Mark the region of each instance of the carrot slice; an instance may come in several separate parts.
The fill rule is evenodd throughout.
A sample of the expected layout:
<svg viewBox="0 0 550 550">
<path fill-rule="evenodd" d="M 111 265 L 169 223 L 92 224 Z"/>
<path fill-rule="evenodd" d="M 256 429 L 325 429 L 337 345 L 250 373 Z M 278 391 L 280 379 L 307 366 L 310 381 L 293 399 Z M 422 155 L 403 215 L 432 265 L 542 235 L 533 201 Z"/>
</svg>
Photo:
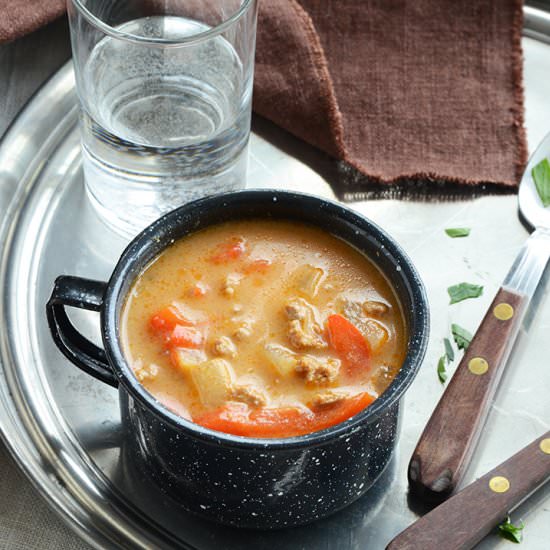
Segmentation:
<svg viewBox="0 0 550 550">
<path fill-rule="evenodd" d="M 194 323 L 185 317 L 179 309 L 175 305 L 170 305 L 159 311 L 150 318 L 150 325 L 153 330 L 157 332 L 171 330 L 177 325 L 192 326 Z"/>
<path fill-rule="evenodd" d="M 248 405 L 244 403 L 233 402 L 229 402 L 223 406 L 192 419 L 195 423 L 207 428 L 217 431 L 235 435 L 247 436 L 249 427 L 249 415 L 250 411 Z"/>
<path fill-rule="evenodd" d="M 370 405 L 376 398 L 368 392 L 364 392 L 343 400 L 321 411 L 315 412 L 315 430 L 320 430 L 340 423 L 355 415 Z"/>
<path fill-rule="evenodd" d="M 217 264 L 221 264 L 230 262 L 236 260 L 242 256 L 243 256 L 246 251 L 246 244 L 244 239 L 240 238 L 233 238 L 225 242 L 221 243 L 217 246 L 217 252 L 210 257 L 210 262 Z"/>
<path fill-rule="evenodd" d="M 199 329 L 192 327 L 177 324 L 166 336 L 166 343 L 169 347 L 198 348 L 202 347 L 204 340 L 203 334 Z"/>
<path fill-rule="evenodd" d="M 355 325 L 354 325 L 341 315 L 337 314 L 328 316 L 327 325 L 330 345 L 335 351 L 341 360 L 349 376 L 354 376 L 360 373 L 364 373 L 370 371 L 370 364 L 371 350 L 367 341 Z"/>
<path fill-rule="evenodd" d="M 342 422 L 361 411 L 373 402 L 375 397 L 365 392 L 342 401 L 326 410 L 314 412 L 306 408 L 292 407 L 250 409 L 248 405 L 243 403 L 229 402 L 215 410 L 204 414 L 193 419 L 195 423 L 213 430 L 241 436 L 264 438 L 287 437 L 305 434 L 321 430 Z"/>
<path fill-rule="evenodd" d="M 194 418 L 194 422 L 202 426 L 213 430 L 241 436 L 265 438 L 286 437 L 309 431 L 306 427 L 307 420 L 313 417 L 313 413 L 306 409 L 295 407 L 251 409 L 246 403 L 228 402 L 224 406 Z"/>
<path fill-rule="evenodd" d="M 249 429 L 250 436 L 262 438 L 285 437 L 311 432 L 308 426 L 313 420 L 313 414 L 309 409 L 294 407 L 289 407 L 273 408 L 263 407 L 252 411 L 249 417 L 250 426 Z"/>
</svg>

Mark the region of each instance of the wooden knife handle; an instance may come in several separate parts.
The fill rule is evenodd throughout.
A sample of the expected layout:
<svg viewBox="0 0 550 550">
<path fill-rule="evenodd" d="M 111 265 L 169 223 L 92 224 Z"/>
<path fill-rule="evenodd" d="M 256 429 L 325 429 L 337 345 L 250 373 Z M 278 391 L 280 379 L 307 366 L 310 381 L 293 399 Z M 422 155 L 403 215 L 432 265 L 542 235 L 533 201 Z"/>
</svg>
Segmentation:
<svg viewBox="0 0 550 550">
<path fill-rule="evenodd" d="M 412 495 L 428 501 L 442 501 L 455 491 L 478 441 L 490 405 L 525 312 L 527 297 L 502 287 L 498 292 L 457 369 L 425 428 L 409 463 L 408 476 Z"/>
<path fill-rule="evenodd" d="M 387 550 L 441 550 L 463 550 L 470 549 L 476 544 L 504 519 L 507 514 L 516 507 L 541 485 L 550 479 L 550 431 L 477 480 L 418 520 L 394 539 L 387 545 Z"/>
</svg>

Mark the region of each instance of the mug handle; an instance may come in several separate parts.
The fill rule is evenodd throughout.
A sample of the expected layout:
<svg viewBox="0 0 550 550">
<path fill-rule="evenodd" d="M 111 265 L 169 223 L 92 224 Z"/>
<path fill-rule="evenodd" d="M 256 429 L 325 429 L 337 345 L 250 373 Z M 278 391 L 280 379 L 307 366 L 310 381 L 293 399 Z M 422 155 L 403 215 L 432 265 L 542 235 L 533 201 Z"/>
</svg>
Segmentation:
<svg viewBox="0 0 550 550">
<path fill-rule="evenodd" d="M 98 347 L 78 332 L 69 319 L 65 310 L 65 306 L 99 312 L 102 306 L 107 283 L 73 276 L 61 276 L 56 279 L 51 296 L 46 306 L 46 310 L 49 327 L 55 343 L 62 353 L 74 364 L 79 368 L 97 379 L 115 388 L 118 388 L 118 381 L 109 364 L 104 350 Z"/>
</svg>

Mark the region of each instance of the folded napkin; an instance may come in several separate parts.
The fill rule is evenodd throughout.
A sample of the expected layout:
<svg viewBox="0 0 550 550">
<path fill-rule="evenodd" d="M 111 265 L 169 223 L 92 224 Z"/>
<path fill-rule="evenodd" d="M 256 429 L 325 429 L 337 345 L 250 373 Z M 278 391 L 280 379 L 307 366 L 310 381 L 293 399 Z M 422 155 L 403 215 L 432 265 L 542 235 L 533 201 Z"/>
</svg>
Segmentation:
<svg viewBox="0 0 550 550">
<path fill-rule="evenodd" d="M 401 187 L 428 188 L 436 183 L 478 185 L 490 190 L 515 188 L 526 162 L 527 151 L 523 120 L 522 61 L 521 45 L 522 2 L 517 0 L 298 0 L 272 0 L 262 4 L 262 16 L 258 34 L 255 110 L 305 140 L 344 161 L 364 176 L 347 178 L 348 191 L 383 190 L 389 183 Z"/>
<path fill-rule="evenodd" d="M 527 150 L 523 119 L 522 56 L 521 48 L 522 0 L 263 0 L 260 4 L 256 60 L 254 111 L 342 162 L 341 179 L 348 196 L 391 195 L 403 191 L 421 193 L 435 189 L 473 188 L 488 191 L 514 191 L 526 162 Z M 65 2 L 56 0 L 0 0 L 0 41 L 14 38 L 59 15 Z"/>
<path fill-rule="evenodd" d="M 66 0 L 0 0 L 0 43 L 7 42 L 25 35 L 43 26 L 59 17 L 65 12 L 66 6 Z"/>
</svg>

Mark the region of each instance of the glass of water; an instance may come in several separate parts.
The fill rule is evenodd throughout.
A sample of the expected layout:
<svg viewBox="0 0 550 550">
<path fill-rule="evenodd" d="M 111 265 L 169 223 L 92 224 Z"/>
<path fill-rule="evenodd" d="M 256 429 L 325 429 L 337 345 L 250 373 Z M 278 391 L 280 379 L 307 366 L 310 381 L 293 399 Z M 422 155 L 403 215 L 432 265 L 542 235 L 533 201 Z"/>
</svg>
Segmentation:
<svg viewBox="0 0 550 550">
<path fill-rule="evenodd" d="M 257 0 L 67 0 L 77 89 L 81 105 L 81 126 L 84 174 L 89 198 L 103 219 L 120 232 L 131 235 L 164 213 L 190 200 L 220 191 L 242 188 L 246 184 L 247 152 L 250 124 L 257 9 Z"/>
</svg>

